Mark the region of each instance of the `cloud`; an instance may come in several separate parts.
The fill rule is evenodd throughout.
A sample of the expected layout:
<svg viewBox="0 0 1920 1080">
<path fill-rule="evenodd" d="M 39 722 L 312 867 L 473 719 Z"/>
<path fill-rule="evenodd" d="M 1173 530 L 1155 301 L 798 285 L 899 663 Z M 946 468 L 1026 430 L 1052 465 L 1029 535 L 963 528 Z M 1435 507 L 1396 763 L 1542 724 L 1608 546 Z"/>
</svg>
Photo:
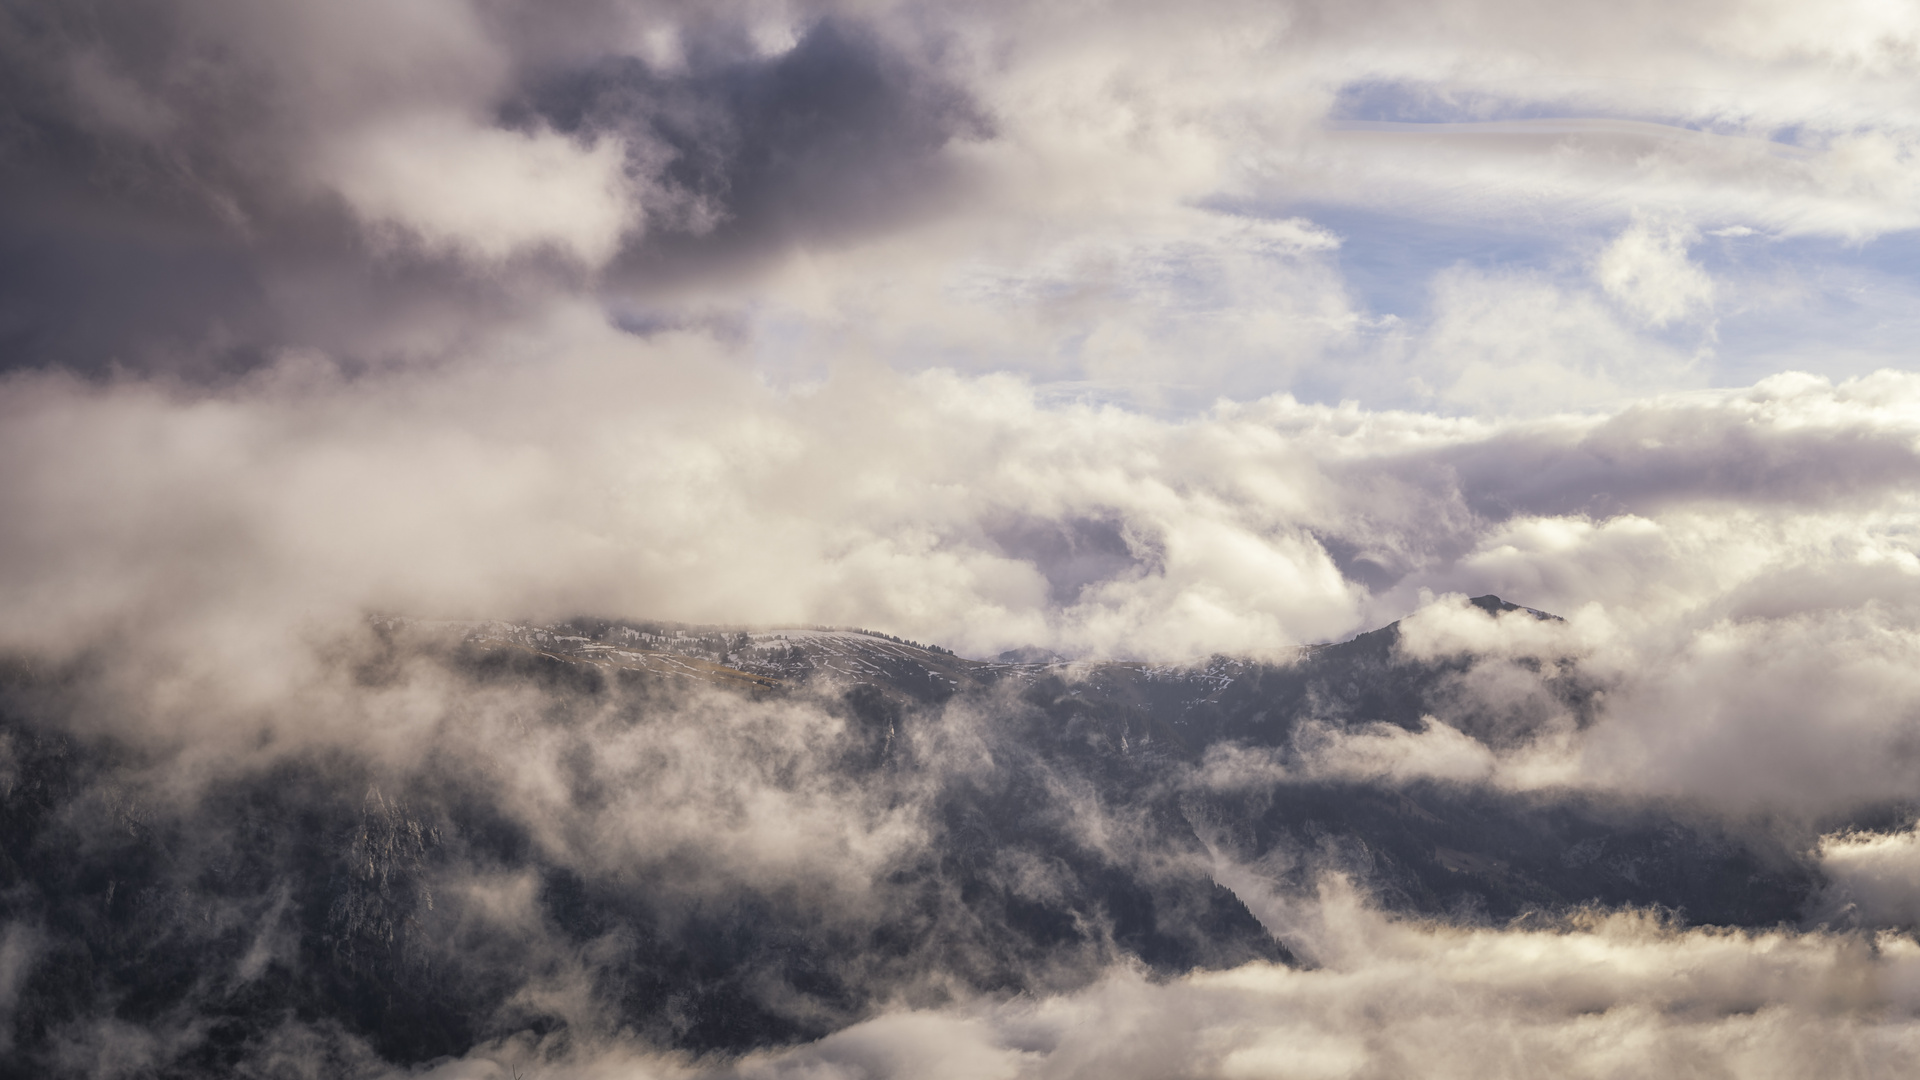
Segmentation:
<svg viewBox="0 0 1920 1080">
<path fill-rule="evenodd" d="M 41 944 L 41 936 L 35 927 L 17 921 L 8 923 L 0 933 L 0 1050 L 11 1050 L 14 1038 L 14 1020 L 22 989 L 31 971 Z"/>
<path fill-rule="evenodd" d="M 5 387 L 13 449 L 8 575 L 15 642 L 83 639 L 126 617 L 185 618 L 235 602 L 245 611 L 350 611 L 366 607 L 472 614 L 593 607 L 715 620 L 868 622 L 992 651 L 1021 644 L 1176 655 L 1337 636 L 1410 609 L 1421 585 L 1446 590 L 1497 586 L 1552 610 L 1758 587 L 1756 573 L 1891 573 L 1903 562 L 1892 526 L 1914 463 L 1903 376 L 1833 386 L 1788 380 L 1718 397 L 1643 403 L 1612 416 L 1492 425 L 1310 407 L 1280 397 L 1191 421 L 1159 421 L 1105 407 L 1045 405 L 1014 380 L 851 373 L 812 392 L 790 396 L 758 384 L 695 335 L 640 342 L 562 309 L 528 345 L 503 340 L 460 373 L 344 378 L 323 359 L 300 353 L 219 398 L 178 398 L 137 382 L 98 388 L 57 376 L 18 376 Z M 1022 536 L 1103 521 L 1102 559 L 1068 572 Z M 1333 555 L 1365 549 L 1386 577 L 1364 588 L 1345 579 Z M 1722 534 L 1751 556 L 1702 568 L 1689 561 Z M 1812 538 L 1857 546 L 1827 562 Z"/>
<path fill-rule="evenodd" d="M 1501 4 L 1337 12 L 1306 4 L 1256 12 L 1226 4 L 1188 21 L 1122 2 L 1073 21 L 1019 4 L 964 11 L 882 6 L 485 5 L 446 0 L 396 13 L 375 5 L 262 9 L 202 1 L 91 22 L 52 7 L 8 26 L 10 201 L 33 210 L 0 231 L 21 336 L 5 362 L 226 373 L 295 343 L 376 365 L 457 354 L 477 312 L 496 320 L 581 280 L 533 252 L 604 268 L 597 287 L 636 326 L 728 325 L 807 375 L 852 352 L 908 367 L 1014 368 L 1154 408 L 1203 409 L 1218 392 L 1242 398 L 1287 389 L 1425 405 L 1405 377 L 1367 378 L 1412 347 L 1439 367 L 1412 373 L 1452 408 L 1551 409 L 1698 380 L 1690 360 L 1556 281 L 1502 273 L 1440 283 L 1437 317 L 1385 325 L 1346 296 L 1333 257 L 1250 246 L 1234 236 L 1341 207 L 1516 229 L 1585 251 L 1604 233 L 1617 236 L 1604 275 L 1628 311 L 1658 327 L 1705 308 L 1673 238 L 1732 227 L 1860 240 L 1909 228 L 1912 131 L 1886 106 L 1914 28 L 1865 8 L 1830 28 L 1770 6 L 1665 11 L 1630 30 L 1579 17 L 1577 33 Z M 952 278 L 1023 284 L 988 300 Z M 1503 306 L 1467 296 L 1475 290 L 1529 294 Z M 1723 277 L 1719 300 L 1735 311 L 1744 285 Z M 116 297 L 105 325 L 87 296 Z"/>
<path fill-rule="evenodd" d="M 77 19 L 55 7 L 0 28 L 9 63 L 7 124 L 14 163 L 1 179 L 19 211 L 0 227 L 0 281 L 8 282 L 6 366 L 133 367 L 217 379 L 291 344 L 318 347 L 375 365 L 444 357 L 482 311 L 495 325 L 617 261 L 619 272 L 594 278 L 655 301 L 712 272 L 724 278 L 799 241 L 838 241 L 920 213 L 944 197 L 942 147 L 981 128 L 964 92 L 919 59 L 911 39 L 807 10 L 771 18 L 752 5 L 690 13 L 668 6 L 486 7 L 449 0 L 394 12 L 373 4 L 265 9 L 212 2 L 175 3 L 126 21 Z M 804 30 L 788 49 L 764 51 L 752 36 L 773 25 Z M 672 38 L 680 50 L 657 70 L 629 49 Z M 103 319 L 96 303 L 103 289 L 116 298 Z"/>
<path fill-rule="evenodd" d="M 1670 348 L 1642 340 L 1612 317 L 1595 298 L 1523 275 L 1491 276 L 1461 269 L 1440 274 L 1435 283 L 1435 318 L 1412 376 L 1427 393 L 1454 407 L 1516 413 L 1592 407 L 1656 391 L 1699 385 L 1688 359 Z"/>
<path fill-rule="evenodd" d="M 0 571 L 6 646 L 56 662 L 108 649 L 145 714 L 204 728 L 226 709 L 278 701 L 312 667 L 311 643 L 347 632 L 369 610 L 473 617 L 635 613 L 703 622 L 865 624 L 987 655 L 1030 643 L 1078 655 L 1188 659 L 1215 652 L 1272 655 L 1298 642 L 1337 638 L 1419 609 L 1405 638 L 1412 657 L 1453 649 L 1487 658 L 1460 682 L 1457 727 L 1472 713 L 1537 726 L 1542 680 L 1565 668 L 1604 692 L 1603 719 L 1570 740 L 1508 751 L 1493 776 L 1506 785 L 1565 783 L 1820 814 L 1907 790 L 1916 687 L 1904 661 L 1920 629 L 1915 555 L 1904 538 L 1915 444 L 1912 379 L 1891 373 L 1841 385 L 1787 377 L 1748 390 L 1644 401 L 1610 415 L 1494 423 L 1310 406 L 1279 397 L 1188 420 L 1155 419 L 1111 407 L 1047 404 L 1014 379 L 850 372 L 803 394 L 767 388 L 695 334 L 639 340 L 563 310 L 531 342 L 571 341 L 558 358 L 506 341 L 459 372 L 350 377 L 301 354 L 218 396 L 171 395 L 144 381 L 99 386 L 56 375 L 15 376 L 4 385 L 6 501 Z M 1486 618 L 1424 597 L 1492 591 L 1569 616 L 1565 626 Z M 1414 757 L 1389 772 L 1458 772 Z"/>
<path fill-rule="evenodd" d="M 1276 753 L 1227 744 L 1210 747 L 1197 782 L 1212 790 L 1254 789 L 1280 783 L 1328 780 L 1397 783 L 1422 778 L 1472 784 L 1492 780 L 1496 765 L 1495 755 L 1485 744 L 1428 716 L 1420 730 L 1412 731 L 1390 724 L 1374 723 L 1353 732 L 1310 719 L 1296 725 L 1285 753 Z"/>
<path fill-rule="evenodd" d="M 1144 619 L 1167 618 L 1168 649 L 1201 648 L 1251 633 L 1328 634 L 1352 618 L 1350 591 L 1302 526 L 1258 509 L 1252 519 L 1225 492 L 1179 491 L 1156 474 L 1155 454 L 1201 462 L 1243 453 L 1214 435 L 1093 407 L 1042 410 L 1025 386 L 997 379 L 851 377 L 827 391 L 783 400 L 685 337 L 653 345 L 582 324 L 571 358 L 529 368 L 519 355 L 455 378 L 351 380 L 298 355 L 223 400 L 176 404 L 143 384 L 96 388 L 54 376 L 17 377 L 9 387 L 19 445 L 66 444 L 54 473 L 38 454 L 15 457 L 22 510 L 10 534 L 13 641 L 47 643 L 95 633 L 134 612 L 171 621 L 234 605 L 277 622 L 298 610 L 323 618 L 362 607 L 482 615 L 525 608 L 649 610 L 697 619 L 873 621 L 1006 647 L 1045 637 L 1057 617 L 1065 637 L 1110 648 Z M 1050 613 L 1044 576 L 990 538 L 1011 513 L 1046 520 L 1112 516 L 1121 507 L 1130 532 L 1111 579 L 1084 583 L 1072 610 Z M 1102 457 L 1107 436 L 1147 440 L 1132 463 Z M 1242 577 L 1247 594 L 1224 592 L 1222 575 Z M 878 472 L 868 447 L 896 448 Z M 1004 478 L 962 493 L 986 473 Z"/>
<path fill-rule="evenodd" d="M 67 800 L 73 823 L 202 819 L 201 795 L 328 760 L 326 825 L 391 851 L 339 918 L 271 882 L 212 906 L 199 930 L 233 947 L 216 976 L 256 988 L 299 959 L 286 920 L 312 917 L 331 935 L 380 903 L 436 893 L 441 928 L 498 982 L 502 1062 L 553 1051 L 556 1069 L 767 1075 L 1179 1075 L 1814 1071 L 1809 1062 L 1891 1074 L 1913 1050 L 1912 941 L 1868 932 L 1913 921 L 1912 835 L 1831 830 L 1888 821 L 1920 780 L 1920 553 L 1914 549 L 1920 380 L 1897 369 L 1911 358 L 1870 313 L 1910 309 L 1900 254 L 1916 226 L 1915 15 L 1897 5 L 1691 4 L 1551 11 L 1503 0 L 1269 5 L 576 2 L 176 3 L 12 6 L 0 29 L 0 651 L 54 688 L 0 758 L 0 787 L 50 738 L 111 741 L 136 764 Z M 1001 750 L 994 724 L 1029 715 L 1011 695 L 907 740 L 925 768 L 892 786 L 846 778 L 860 715 L 831 695 L 784 703 L 689 695 L 651 706 L 467 681 L 428 645 L 396 662 L 368 624 L 372 614 L 485 618 L 600 614 L 716 622 L 861 624 L 986 655 L 1030 644 L 1078 658 L 1266 657 L 1402 619 L 1383 663 L 1444 668 L 1417 729 L 1304 717 L 1284 747 L 1218 747 L 1192 781 L 1221 791 L 1316 783 L 1514 793 L 1686 808 L 1819 852 L 1828 932 L 1733 935 L 1601 912 L 1556 927 L 1447 927 L 1385 917 L 1340 885 L 1295 897 L 1245 867 L 1236 887 L 1315 966 L 1148 979 L 1098 949 L 1006 962 L 1045 991 L 1007 1002 L 913 981 L 855 938 L 912 906 L 886 878 L 925 854 L 938 784 L 1030 783 L 1070 809 L 1044 823 L 1105 858 L 1144 860 L 1152 822 Z M 878 996 L 810 1014 L 778 979 L 723 991 L 777 1006 L 813 1044 L 718 1065 L 653 1050 L 686 1032 L 625 1034 L 596 981 L 659 940 L 703 941 L 694 908 L 758 890 L 806 914 Z M 74 1071 L 136 1073 L 206 1034 L 173 1016 L 94 1020 L 65 1032 Z M 427 872 L 434 792 L 476 790 L 537 871 L 477 845 Z M 0 936 L 0 1018 L 64 960 L 55 915 L 9 909 Z M 645 940 L 542 913 L 639 867 L 666 915 Z M 384 1068 L 359 1037 L 291 1022 L 247 1050 L 263 1068 Z M 982 878 L 1022 903 L 1060 895 L 1068 871 L 1025 849 L 982 860 Z M 1463 599 L 1490 591 L 1567 617 L 1493 616 Z M 583 1041 L 571 1057 L 531 1034 L 536 1017 L 564 1017 Z M 1811 372 L 1747 371 L 1793 334 Z M 180 865 L 226 866 L 211 840 Z M 1204 851 L 1155 852 L 1186 873 Z"/>
<path fill-rule="evenodd" d="M 318 172 L 374 229 L 393 229 L 427 247 L 494 261 L 550 246 L 594 268 L 610 260 L 635 218 L 623 170 L 622 147 L 609 141 L 583 148 L 553 132 L 519 134 L 474 124 L 457 116 L 405 115 L 385 118 L 345 137 L 320 155 Z"/>
<path fill-rule="evenodd" d="M 1687 259 L 1687 248 L 1693 237 L 1684 230 L 1671 228 L 1659 229 L 1642 219 L 1625 230 L 1603 251 L 1596 264 L 1595 275 L 1605 291 L 1643 321 L 1660 327 L 1712 305 L 1714 293 L 1713 283 L 1704 271 Z"/>
<path fill-rule="evenodd" d="M 1820 913 L 1839 921 L 1877 927 L 1911 927 L 1920 922 L 1920 845 L 1916 845 L 1916 832 L 1912 828 L 1898 833 L 1853 832 L 1825 837 L 1818 848 L 1823 870 L 1832 882 Z"/>
<path fill-rule="evenodd" d="M 1909 939 L 1679 930 L 1643 913 L 1595 914 L 1547 929 L 1459 929 L 1381 918 L 1338 882 L 1328 882 L 1315 903 L 1326 931 L 1343 943 L 1326 964 L 1305 970 L 1261 965 L 1158 982 L 1122 969 L 1075 993 L 885 1014 L 798 1049 L 756 1054 L 715 1074 L 757 1078 L 943 1075 L 1026 1077 L 1322 1077 L 1420 1074 L 1436 1077 L 1539 1074 L 1598 1077 L 1718 1067 L 1753 1076 L 1796 1076 L 1842 1063 L 1843 1075 L 1896 1076 L 1920 1036 L 1913 1019 L 1916 952 Z M 571 1065 L 583 1075 L 614 1067 L 678 1073 L 673 1064 L 615 1051 Z"/>
</svg>

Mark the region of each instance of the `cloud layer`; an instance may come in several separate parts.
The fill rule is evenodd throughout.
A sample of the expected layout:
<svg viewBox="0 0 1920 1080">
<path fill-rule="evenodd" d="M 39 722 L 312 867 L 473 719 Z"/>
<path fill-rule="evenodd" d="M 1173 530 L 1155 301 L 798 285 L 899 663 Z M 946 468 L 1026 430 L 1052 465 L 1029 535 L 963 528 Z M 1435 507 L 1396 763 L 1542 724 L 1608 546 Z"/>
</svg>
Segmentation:
<svg viewBox="0 0 1920 1080">
<path fill-rule="evenodd" d="M 1350 935 L 1354 952 L 1313 971 L 1258 967 L 1158 984 L 1122 974 L 1074 996 L 953 1015 L 904 1014 L 852 1028 L 801 1051 L 748 1064 L 744 1076 L 905 1076 L 953 1062 L 956 1076 L 1055 1077 L 1109 1076 L 1250 1077 L 1528 1076 L 1540 1074 L 1604 1077 L 1695 1068 L 1739 1076 L 1799 1076 L 1810 1070 L 1853 1076 L 1895 1076 L 1915 1044 L 1915 956 L 1909 939 L 1889 939 L 1881 950 L 1830 938 L 1674 932 L 1648 916 L 1615 915 L 1563 930 L 1487 932 L 1440 929 L 1377 921 L 1333 885 L 1322 909 L 1336 934 Z M 1875 1020 L 1839 1020 L 1865 1008 Z"/>
<path fill-rule="evenodd" d="M 777 377 L 808 379 L 851 352 L 909 369 L 1022 370 L 1062 387 L 1176 412 L 1292 388 L 1314 399 L 1523 412 L 1771 373 L 1780 356 L 1837 378 L 1902 359 L 1897 339 L 1842 316 L 1865 294 L 1913 292 L 1895 254 L 1912 228 L 1911 21 L 1875 6 L 1809 24 L 1790 4 L 1693 5 L 1615 19 L 1502 4 L 1212 6 L 1199 15 L 1117 2 L 1069 16 L 1015 4 L 951 11 L 910 5 L 658 4 L 475 5 L 449 0 L 395 14 L 378 5 L 245 7 L 198 1 L 83 18 L 56 6 L 24 8 L 5 25 L 9 203 L 0 268 L 9 283 L 9 365 L 137 366 L 207 374 L 257 365 L 277 347 L 312 346 L 358 366 L 455 353 L 553 291 L 593 295 L 628 328 L 705 327 L 748 339 L 753 360 Z"/>
<path fill-rule="evenodd" d="M 148 677 L 264 695 L 315 635 L 338 634 L 369 610 L 463 617 L 635 612 L 701 622 L 870 624 L 981 655 L 1033 644 L 1076 655 L 1180 660 L 1218 652 L 1263 654 L 1380 625 L 1441 593 L 1499 592 L 1569 616 L 1570 622 L 1487 637 L 1478 611 L 1435 606 L 1408 624 L 1410 650 L 1569 659 L 1608 690 L 1611 722 L 1585 734 L 1561 776 L 1786 805 L 1901 793 L 1914 764 L 1903 750 L 1917 689 L 1907 675 L 1920 567 L 1907 541 L 1920 384 L 1894 373 L 1840 385 L 1787 375 L 1748 390 L 1649 400 L 1613 414 L 1500 424 L 1304 405 L 1282 396 L 1170 422 L 1107 407 L 1045 404 L 1019 380 L 850 370 L 803 394 L 769 389 L 697 337 L 634 338 L 563 314 L 528 348 L 509 341 L 453 370 L 354 377 L 300 353 L 212 395 L 130 379 L 95 385 L 57 374 L 17 374 L 4 386 L 7 523 L 0 535 L 7 647 L 58 659 L 101 647 L 125 651 Z"/>
</svg>

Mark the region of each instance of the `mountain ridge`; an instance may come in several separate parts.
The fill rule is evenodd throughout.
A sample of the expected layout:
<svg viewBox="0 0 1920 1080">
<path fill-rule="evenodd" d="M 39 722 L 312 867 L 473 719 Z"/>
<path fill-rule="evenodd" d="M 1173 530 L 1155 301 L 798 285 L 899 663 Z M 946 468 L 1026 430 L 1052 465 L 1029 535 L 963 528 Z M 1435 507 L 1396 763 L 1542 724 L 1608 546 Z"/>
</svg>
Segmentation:
<svg viewBox="0 0 1920 1080">
<path fill-rule="evenodd" d="M 1285 926 L 1266 926 L 1228 882 L 1307 897 L 1326 874 L 1345 875 L 1388 913 L 1471 926 L 1563 920 L 1596 907 L 1655 908 L 1696 923 L 1756 928 L 1804 920 L 1823 880 L 1805 851 L 1684 807 L 1562 790 L 1508 791 L 1451 778 L 1326 767 L 1326 748 L 1450 736 L 1497 752 L 1551 723 L 1587 723 L 1605 697 L 1575 666 L 1471 656 L 1419 662 L 1401 653 L 1398 623 L 1273 661 L 1215 656 L 1195 664 L 977 660 L 874 632 L 801 628 L 756 631 L 606 620 L 530 625 L 375 617 L 340 661 L 342 709 L 364 694 L 368 720 L 329 740 L 273 742 L 182 789 L 175 779 L 196 748 L 114 739 L 79 721 L 100 706 L 24 666 L 0 692 L 0 922 L 37 928 L 0 1078 L 76 1075 L 58 1056 L 79 1029 L 98 1024 L 195 1030 L 153 1076 L 230 1076 L 295 1022 L 395 1063 L 421 1063 L 496 1039 L 562 1040 L 602 1024 L 690 1054 L 731 1054 L 818 1038 L 894 1005 L 1064 989 L 1122 964 L 1162 977 L 1253 963 L 1310 964 Z M 1487 663 L 1534 688 L 1519 704 L 1491 710 L 1462 688 Z M 394 701 L 416 714 L 430 706 L 415 752 L 402 755 L 376 726 Z M 580 971 L 565 1000 L 530 990 L 535 971 Z"/>
</svg>

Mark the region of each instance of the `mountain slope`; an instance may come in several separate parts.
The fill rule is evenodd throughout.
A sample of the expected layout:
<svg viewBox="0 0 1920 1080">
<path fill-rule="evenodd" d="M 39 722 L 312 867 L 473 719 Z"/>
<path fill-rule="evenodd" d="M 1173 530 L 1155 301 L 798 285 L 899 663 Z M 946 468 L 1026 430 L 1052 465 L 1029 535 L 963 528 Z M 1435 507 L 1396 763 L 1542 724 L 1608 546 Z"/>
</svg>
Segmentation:
<svg viewBox="0 0 1920 1080">
<path fill-rule="evenodd" d="M 1482 708 L 1461 688 L 1492 658 L 1408 659 L 1397 625 L 1271 662 L 1219 657 L 1195 665 L 984 661 L 862 630 L 709 628 L 584 618 L 553 626 L 378 619 L 328 667 L 335 680 L 308 712 L 225 749 L 103 734 L 81 689 L 108 671 L 40 675 L 16 667 L 0 704 L 8 782 L 0 802 L 0 916 L 22 948 L 4 1076 L 84 1075 L 97 1069 L 73 1055 L 109 1031 L 186 1033 L 140 1043 L 151 1076 L 227 1075 L 305 1039 L 348 1071 L 380 1061 L 420 1062 L 495 1038 L 569 1039 L 623 1032 L 686 1051 L 733 1051 L 819 1037 L 890 1005 L 1077 986 L 1119 963 L 1165 975 L 1253 962 L 1311 963 L 1258 921 L 1247 901 L 1308 890 L 1329 870 L 1348 874 L 1391 910 L 1467 922 L 1558 919 L 1589 904 L 1661 906 L 1695 922 L 1753 926 L 1796 920 L 1819 881 L 1804 855 L 1687 809 L 1329 765 L 1328 747 L 1439 737 L 1495 749 L 1546 723 L 1586 723 L 1605 691 L 1549 663 L 1523 669 L 1536 692 L 1518 707 Z M 1474 603 L 1505 618 L 1524 610 L 1487 596 Z"/>
</svg>

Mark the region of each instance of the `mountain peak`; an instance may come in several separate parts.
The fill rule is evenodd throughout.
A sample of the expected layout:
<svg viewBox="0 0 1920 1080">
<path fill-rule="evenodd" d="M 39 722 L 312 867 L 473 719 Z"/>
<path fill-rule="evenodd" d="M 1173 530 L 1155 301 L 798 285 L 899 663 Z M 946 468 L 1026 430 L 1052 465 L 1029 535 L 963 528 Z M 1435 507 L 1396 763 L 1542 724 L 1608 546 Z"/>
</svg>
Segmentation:
<svg viewBox="0 0 1920 1080">
<path fill-rule="evenodd" d="M 1504 612 L 1524 611 L 1541 620 L 1564 621 L 1561 617 L 1547 612 L 1506 601 L 1496 595 L 1490 593 L 1481 596 L 1470 598 L 1469 603 L 1494 615 Z"/>
</svg>

